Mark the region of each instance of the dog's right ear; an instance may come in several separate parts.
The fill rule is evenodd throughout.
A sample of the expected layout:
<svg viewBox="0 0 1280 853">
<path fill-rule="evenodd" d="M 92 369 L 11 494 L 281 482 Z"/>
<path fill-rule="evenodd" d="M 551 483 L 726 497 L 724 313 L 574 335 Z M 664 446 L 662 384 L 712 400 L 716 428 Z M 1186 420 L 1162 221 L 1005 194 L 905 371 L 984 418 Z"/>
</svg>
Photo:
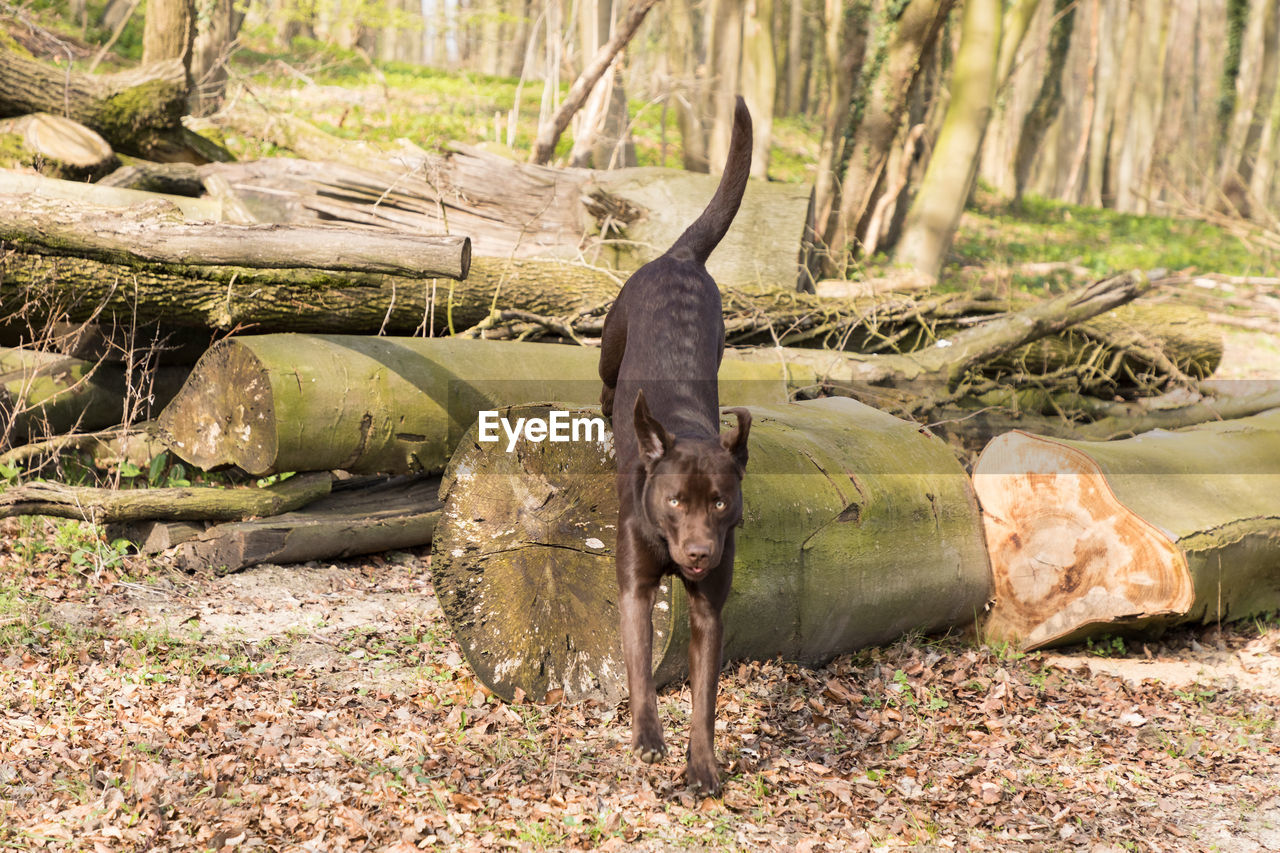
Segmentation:
<svg viewBox="0 0 1280 853">
<path fill-rule="evenodd" d="M 641 456 L 647 469 L 664 456 L 671 447 L 672 441 L 664 427 L 652 416 L 644 399 L 643 392 L 638 391 L 634 409 L 634 426 Z"/>
</svg>

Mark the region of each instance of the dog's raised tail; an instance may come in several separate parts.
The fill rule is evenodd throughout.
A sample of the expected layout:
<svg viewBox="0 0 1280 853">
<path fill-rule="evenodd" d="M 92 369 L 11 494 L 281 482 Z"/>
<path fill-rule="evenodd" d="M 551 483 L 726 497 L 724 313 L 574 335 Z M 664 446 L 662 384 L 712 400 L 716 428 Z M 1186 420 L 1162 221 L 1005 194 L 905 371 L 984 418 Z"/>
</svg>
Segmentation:
<svg viewBox="0 0 1280 853">
<path fill-rule="evenodd" d="M 740 206 L 750 172 L 753 146 L 751 118 L 743 97 L 736 96 L 734 119 L 730 148 L 721 181 L 711 201 L 695 222 L 690 225 L 671 247 L 672 254 L 682 249 L 691 252 L 698 263 L 702 265 L 726 234 Z"/>
</svg>

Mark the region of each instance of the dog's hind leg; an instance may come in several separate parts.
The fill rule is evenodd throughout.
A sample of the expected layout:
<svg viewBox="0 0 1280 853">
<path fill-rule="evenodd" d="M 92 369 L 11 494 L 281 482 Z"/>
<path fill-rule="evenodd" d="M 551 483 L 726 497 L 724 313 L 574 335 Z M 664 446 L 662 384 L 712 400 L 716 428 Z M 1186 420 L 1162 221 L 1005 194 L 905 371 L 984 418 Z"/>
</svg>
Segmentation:
<svg viewBox="0 0 1280 853">
<path fill-rule="evenodd" d="M 619 371 L 626 346 L 627 327 L 622 307 L 616 303 L 606 318 L 601 339 L 601 352 L 598 371 L 603 384 L 601 395 L 601 408 L 604 417 L 611 418 L 614 398 Z"/>
</svg>

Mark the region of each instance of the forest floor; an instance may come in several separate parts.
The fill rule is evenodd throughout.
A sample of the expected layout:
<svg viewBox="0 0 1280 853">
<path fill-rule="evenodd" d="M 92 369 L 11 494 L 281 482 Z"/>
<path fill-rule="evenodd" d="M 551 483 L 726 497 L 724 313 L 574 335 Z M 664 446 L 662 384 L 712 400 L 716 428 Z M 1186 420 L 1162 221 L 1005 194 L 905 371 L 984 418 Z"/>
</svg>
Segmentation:
<svg viewBox="0 0 1280 853">
<path fill-rule="evenodd" d="M 1147 643 L 1115 640 L 1074 650 L 1026 654 L 969 637 L 911 638 L 809 669 L 781 661 L 730 664 L 722 678 L 717 747 L 727 772 L 722 798 L 699 800 L 679 782 L 680 762 L 647 767 L 631 758 L 626 705 L 502 703 L 475 682 L 447 628 L 432 592 L 427 549 L 327 565 L 262 566 L 228 577 L 190 576 L 132 556 L 93 564 L 58 523 L 9 520 L 0 557 L 0 847 L 96 851 L 186 849 L 328 850 L 446 848 L 755 849 L 817 851 L 889 848 L 991 850 L 1280 850 L 1280 621 L 1260 620 L 1177 632 Z M 689 691 L 669 689 L 659 701 L 673 755 L 681 755 L 688 731 Z"/>
</svg>

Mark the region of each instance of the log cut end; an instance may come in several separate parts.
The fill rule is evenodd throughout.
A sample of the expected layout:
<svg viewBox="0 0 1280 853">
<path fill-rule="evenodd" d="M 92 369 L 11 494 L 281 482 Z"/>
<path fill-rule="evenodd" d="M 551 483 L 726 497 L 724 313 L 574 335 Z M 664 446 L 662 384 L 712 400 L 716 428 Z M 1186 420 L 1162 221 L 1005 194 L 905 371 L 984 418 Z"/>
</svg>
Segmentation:
<svg viewBox="0 0 1280 853">
<path fill-rule="evenodd" d="M 180 391 L 156 420 L 160 437 L 175 454 L 191 465 L 207 470 L 233 464 L 253 475 L 271 473 L 277 454 L 276 415 L 268 370 L 249 348 L 240 346 L 231 338 L 212 346 L 199 361 Z"/>
<path fill-rule="evenodd" d="M 445 475 L 447 498 L 433 541 L 432 572 L 437 597 L 469 664 L 487 687 L 509 701 L 519 689 L 537 702 L 561 689 L 567 701 L 596 695 L 613 702 L 625 695 L 625 671 L 618 637 L 614 550 L 617 503 L 615 494 L 612 439 L 558 443 L 521 441 L 511 453 L 483 451 L 474 428 L 459 446 Z M 669 640 L 674 605 L 671 584 L 665 583 L 654 611 L 655 662 Z M 519 417 L 546 417 L 551 407 L 520 406 Z M 576 415 L 593 415 L 599 412 L 569 409 Z"/>
<path fill-rule="evenodd" d="M 1169 536 L 1126 507 L 1116 497 L 1096 462 L 1063 442 L 1014 431 L 991 441 L 974 467 L 974 487 L 982 508 L 993 577 L 995 600 L 983 628 L 991 638 L 1013 641 L 1028 649 L 1072 640 L 1085 627 L 1115 623 L 1134 628 L 1146 618 L 1185 612 L 1193 602 L 1192 581 L 1185 558 Z"/>
</svg>

